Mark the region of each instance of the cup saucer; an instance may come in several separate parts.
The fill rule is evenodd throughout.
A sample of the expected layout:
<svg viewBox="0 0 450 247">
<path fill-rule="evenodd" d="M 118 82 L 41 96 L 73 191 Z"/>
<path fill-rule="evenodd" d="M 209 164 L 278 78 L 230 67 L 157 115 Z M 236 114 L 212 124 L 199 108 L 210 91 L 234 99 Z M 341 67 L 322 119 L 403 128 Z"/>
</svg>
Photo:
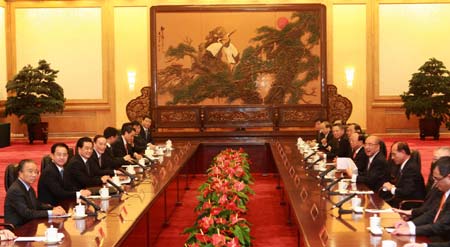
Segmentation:
<svg viewBox="0 0 450 247">
<path fill-rule="evenodd" d="M 53 245 L 60 244 L 58 243 L 62 240 L 58 240 L 52 241 L 45 240 L 42 242 L 46 245 Z"/>
<path fill-rule="evenodd" d="M 74 219 L 82 219 L 88 216 L 86 215 L 88 214 L 80 215 L 75 215 L 74 213 L 73 218 Z"/>
</svg>

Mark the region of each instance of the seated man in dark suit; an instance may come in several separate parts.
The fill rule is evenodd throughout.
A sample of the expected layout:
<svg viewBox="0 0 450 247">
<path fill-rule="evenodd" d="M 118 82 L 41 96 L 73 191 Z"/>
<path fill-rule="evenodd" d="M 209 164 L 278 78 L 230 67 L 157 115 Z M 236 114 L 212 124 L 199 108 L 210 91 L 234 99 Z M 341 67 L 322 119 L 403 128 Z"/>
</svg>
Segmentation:
<svg viewBox="0 0 450 247">
<path fill-rule="evenodd" d="M 131 123 L 136 133 L 134 137 L 133 143 L 133 147 L 136 153 L 143 154 L 145 151 L 147 147 L 147 142 L 144 138 L 140 133 L 142 132 L 140 123 L 137 121 L 132 121 Z"/>
<path fill-rule="evenodd" d="M 348 137 L 349 138 L 355 133 L 362 134 L 362 130 L 360 125 L 356 123 L 349 123 L 348 125 L 347 123 L 346 134 Z"/>
<path fill-rule="evenodd" d="M 370 189 L 374 191 L 378 191 L 387 177 L 387 165 L 386 158 L 380 151 L 380 144 L 381 140 L 376 136 L 370 136 L 365 140 L 364 150 L 368 158 L 366 166 L 361 172 L 358 169 L 358 174 L 353 174 L 351 168 L 348 169 L 347 172 L 352 178 L 352 182 L 363 183 L 367 185 Z"/>
<path fill-rule="evenodd" d="M 50 164 L 46 166 L 41 175 L 39 179 L 38 186 L 38 193 L 39 201 L 53 205 L 57 205 L 62 201 L 70 198 L 75 199 L 76 195 L 76 190 L 65 190 L 63 180 L 64 167 L 67 162 L 68 158 L 68 154 L 69 148 L 65 143 L 54 143 L 51 148 L 51 152 L 50 156 L 52 160 Z M 92 193 L 88 190 L 81 190 L 81 195 L 88 196 Z"/>
<path fill-rule="evenodd" d="M 314 129 L 316 133 L 316 139 L 315 137 L 316 143 L 321 143 L 321 141 L 324 137 L 324 136 L 321 130 L 322 130 L 322 125 L 321 127 L 322 120 L 320 119 L 316 119 L 314 123 Z"/>
<path fill-rule="evenodd" d="M 344 125 L 340 124 L 334 124 L 332 128 L 333 138 L 333 140 L 331 144 L 331 149 L 329 153 L 327 154 L 327 158 L 334 159 L 332 158 L 341 157 L 348 157 L 350 158 L 352 154 L 352 150 L 350 144 L 350 143 L 345 133 Z"/>
<path fill-rule="evenodd" d="M 383 184 L 383 190 L 388 193 L 381 193 L 380 196 L 387 199 L 389 204 L 394 207 L 398 207 L 399 203 L 404 200 L 413 200 L 417 199 L 422 200 L 425 198 L 425 189 L 424 180 L 418 165 L 411 157 L 411 152 L 407 143 L 401 142 L 396 142 L 392 145 L 391 152 L 391 156 L 394 163 L 400 167 L 394 181 L 388 181 Z"/>
<path fill-rule="evenodd" d="M 133 147 L 134 139 L 136 132 L 133 127 L 131 123 L 125 123 L 122 125 L 121 132 L 121 136 L 111 145 L 114 156 L 115 157 L 124 157 L 128 155 L 138 160 L 142 159 L 142 155 L 138 154 L 134 149 Z"/>
<path fill-rule="evenodd" d="M 61 206 L 53 207 L 51 205 L 42 203 L 37 200 L 35 192 L 31 186 L 37 179 L 39 172 L 35 163 L 33 160 L 26 159 L 19 161 L 18 170 L 18 179 L 8 188 L 4 206 L 5 222 L 18 226 L 22 225 L 31 220 L 37 218 L 42 218 L 50 216 L 55 216 L 64 215 L 66 212 Z"/>
<path fill-rule="evenodd" d="M 420 216 L 408 222 L 402 221 L 395 223 L 396 230 L 391 234 L 398 235 L 420 235 L 429 236 L 434 241 L 450 241 L 450 235 L 448 234 L 450 231 L 450 199 L 448 195 L 450 194 L 450 157 L 441 157 L 436 163 L 436 167 L 433 172 L 433 176 L 436 181 L 436 186 L 443 194 L 438 207 L 432 210 L 426 212 Z"/>
<path fill-rule="evenodd" d="M 106 139 L 104 136 L 100 135 L 96 135 L 94 138 L 94 151 L 89 160 L 90 169 L 93 175 L 96 176 L 102 176 L 104 175 L 113 176 L 116 174 L 114 170 L 109 168 L 111 166 L 107 164 L 113 162 L 109 156 L 105 155 L 106 147 L 107 147 L 106 142 L 107 144 Z"/>
<path fill-rule="evenodd" d="M 91 170 L 91 166 L 89 163 L 89 159 L 93 152 L 93 144 L 92 140 L 88 137 L 81 137 L 77 142 L 76 147 L 78 152 L 68 163 L 64 173 L 64 186 L 66 190 L 72 190 L 76 191 L 90 187 L 101 186 L 106 183 L 110 176 L 105 175 L 103 176 L 95 176 Z"/>
<path fill-rule="evenodd" d="M 330 146 L 333 139 L 333 134 L 332 136 L 331 129 L 332 127 L 330 123 L 326 121 L 323 121 L 321 124 L 321 139 L 319 142 L 319 150 L 326 152 L 328 152 L 331 150 L 331 146 Z"/>
<path fill-rule="evenodd" d="M 357 133 L 353 133 L 350 137 L 350 144 L 352 148 L 353 151 L 352 158 L 354 162 L 358 169 L 358 173 L 364 173 L 366 170 L 367 166 L 368 158 L 365 152 L 364 145 L 365 140 L 365 136 L 361 134 Z"/>
<path fill-rule="evenodd" d="M 112 145 L 118 138 L 119 134 L 118 130 L 112 127 L 108 127 L 104 130 L 103 134 L 106 139 L 106 148 L 104 154 L 104 156 L 108 161 L 104 163 L 105 169 L 117 169 L 122 166 L 125 165 L 129 164 L 130 161 L 131 163 L 132 158 L 130 155 L 126 155 L 122 157 L 115 157 L 112 149 Z"/>
<path fill-rule="evenodd" d="M 139 134 L 146 142 L 147 143 L 154 144 L 153 141 L 153 139 L 151 134 L 151 130 L 152 118 L 151 120 L 150 116 L 144 116 L 141 122 L 141 124 L 142 128 L 140 133 Z"/>
<path fill-rule="evenodd" d="M 429 179 L 427 184 L 430 185 L 430 189 L 427 192 L 424 203 L 419 207 L 408 210 L 394 209 L 393 210 L 401 215 L 403 219 L 411 220 L 417 217 L 430 210 L 432 210 L 439 205 L 439 202 L 442 196 L 442 192 L 435 186 L 436 184 L 433 178 Z M 443 157 L 450 157 L 450 147 L 438 147 L 433 153 L 433 159 L 431 167 L 435 168 L 437 160 Z M 431 172 L 430 177 L 433 177 L 433 169 Z"/>
</svg>

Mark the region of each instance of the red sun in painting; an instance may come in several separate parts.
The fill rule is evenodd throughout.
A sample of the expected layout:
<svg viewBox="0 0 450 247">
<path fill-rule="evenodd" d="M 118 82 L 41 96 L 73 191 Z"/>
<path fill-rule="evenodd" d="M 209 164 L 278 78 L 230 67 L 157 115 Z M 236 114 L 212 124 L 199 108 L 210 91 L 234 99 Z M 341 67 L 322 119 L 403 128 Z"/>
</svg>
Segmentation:
<svg viewBox="0 0 450 247">
<path fill-rule="evenodd" d="M 284 28 L 289 22 L 289 20 L 285 17 L 280 17 L 279 19 L 278 17 L 277 24 L 277 25 L 280 30 L 284 29 Z"/>
</svg>

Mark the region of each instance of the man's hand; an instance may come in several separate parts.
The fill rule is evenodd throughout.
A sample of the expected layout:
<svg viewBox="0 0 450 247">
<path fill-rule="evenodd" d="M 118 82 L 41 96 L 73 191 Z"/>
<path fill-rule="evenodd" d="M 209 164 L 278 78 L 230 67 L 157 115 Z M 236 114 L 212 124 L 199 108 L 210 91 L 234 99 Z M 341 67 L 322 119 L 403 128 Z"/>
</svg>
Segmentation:
<svg viewBox="0 0 450 247">
<path fill-rule="evenodd" d="M 406 225 L 407 227 L 408 225 L 408 223 L 406 221 L 402 220 L 397 222 L 394 224 L 395 229 L 396 228 L 399 228 Z"/>
<path fill-rule="evenodd" d="M 427 245 L 423 243 L 409 243 L 407 244 L 406 244 L 402 247 L 424 247 Z"/>
<path fill-rule="evenodd" d="M 5 229 L 1 230 L 0 231 L 0 237 L 1 241 L 8 240 L 12 240 L 18 237 L 15 234 L 9 230 Z"/>
<path fill-rule="evenodd" d="M 353 173 L 353 171 L 351 167 L 347 167 L 346 170 L 347 175 L 350 177 L 352 177 Z"/>
<path fill-rule="evenodd" d="M 101 177 L 101 182 L 102 180 L 103 184 L 106 184 L 108 179 L 111 179 L 111 177 L 107 175 L 105 175 Z"/>
<path fill-rule="evenodd" d="M 395 229 L 392 233 L 394 235 L 411 235 L 410 228 L 409 230 L 409 225 L 406 224 L 405 226 L 401 226 Z"/>
<path fill-rule="evenodd" d="M 87 197 L 91 195 L 91 191 L 87 190 L 80 190 L 80 194 L 85 197 Z"/>
<path fill-rule="evenodd" d="M 385 182 L 382 187 L 386 189 L 387 191 L 391 191 L 391 190 L 393 187 L 393 185 L 389 182 Z"/>
<path fill-rule="evenodd" d="M 132 161 L 132 157 L 129 155 L 127 155 L 123 157 L 124 160 L 128 162 L 131 162 Z"/>
<path fill-rule="evenodd" d="M 138 160 L 142 159 L 143 157 L 143 156 L 137 153 L 134 153 L 134 157 Z"/>
<path fill-rule="evenodd" d="M 52 210 L 52 215 L 54 216 L 58 216 L 65 215 L 66 213 L 66 211 L 60 206 L 56 206 L 58 207 L 54 207 Z"/>
</svg>

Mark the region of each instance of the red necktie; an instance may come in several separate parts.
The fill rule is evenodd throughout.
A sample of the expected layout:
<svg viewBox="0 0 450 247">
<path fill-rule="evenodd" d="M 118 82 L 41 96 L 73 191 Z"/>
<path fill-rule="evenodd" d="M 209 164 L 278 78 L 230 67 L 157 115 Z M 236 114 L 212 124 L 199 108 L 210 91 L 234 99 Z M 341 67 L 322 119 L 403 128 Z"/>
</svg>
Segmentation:
<svg viewBox="0 0 450 247">
<path fill-rule="evenodd" d="M 437 212 L 434 219 L 433 223 L 435 223 L 437 220 L 442 210 L 446 200 L 446 194 L 442 194 L 444 195 L 442 196 L 438 211 Z"/>
</svg>

